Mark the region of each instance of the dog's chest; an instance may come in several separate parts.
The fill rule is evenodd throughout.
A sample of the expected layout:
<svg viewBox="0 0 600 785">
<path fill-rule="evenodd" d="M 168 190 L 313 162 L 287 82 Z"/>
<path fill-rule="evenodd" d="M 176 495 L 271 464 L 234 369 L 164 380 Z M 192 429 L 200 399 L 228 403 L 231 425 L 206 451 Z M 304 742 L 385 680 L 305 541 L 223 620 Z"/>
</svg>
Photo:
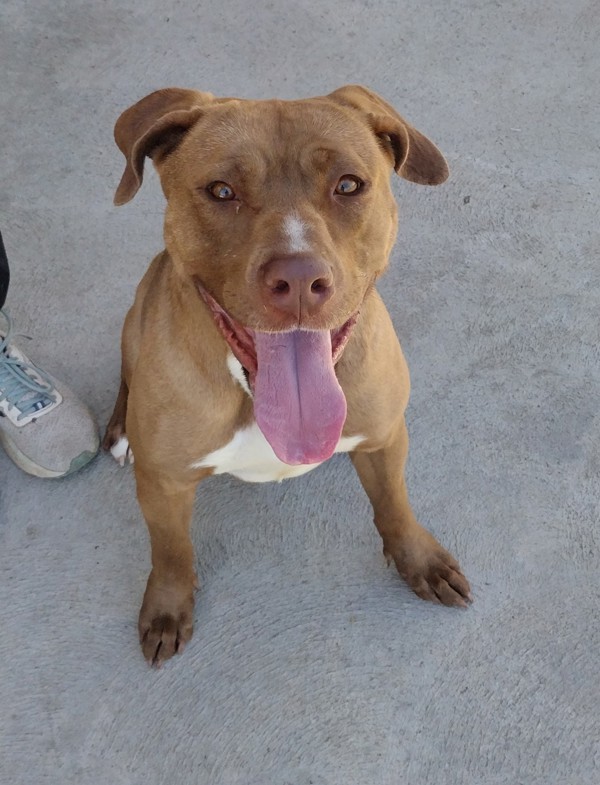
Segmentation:
<svg viewBox="0 0 600 785">
<path fill-rule="evenodd" d="M 229 443 L 205 456 L 192 464 L 192 468 L 213 468 L 215 474 L 227 473 L 247 482 L 263 482 L 276 481 L 299 476 L 317 467 L 320 463 L 305 465 L 291 466 L 279 460 L 255 422 L 254 423 L 250 426 L 236 432 Z M 352 450 L 363 440 L 363 436 L 341 437 L 335 452 L 347 452 Z"/>
</svg>

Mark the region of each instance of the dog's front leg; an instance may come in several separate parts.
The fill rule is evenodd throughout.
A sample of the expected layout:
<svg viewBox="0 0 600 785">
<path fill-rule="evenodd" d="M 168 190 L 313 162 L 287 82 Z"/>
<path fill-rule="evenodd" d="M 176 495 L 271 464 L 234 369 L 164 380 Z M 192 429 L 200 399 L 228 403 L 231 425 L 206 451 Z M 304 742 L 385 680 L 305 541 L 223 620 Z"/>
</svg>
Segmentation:
<svg viewBox="0 0 600 785">
<path fill-rule="evenodd" d="M 361 482 L 367 493 L 373 506 L 375 524 L 383 540 L 384 553 L 388 559 L 393 559 L 399 572 L 417 595 L 423 599 L 452 606 L 466 606 L 471 599 L 469 583 L 463 575 L 457 562 L 439 543 L 432 535 L 417 522 L 409 502 L 404 476 L 404 471 L 408 450 L 408 437 L 404 418 L 385 447 L 373 452 L 354 452 L 351 457 Z"/>
<path fill-rule="evenodd" d="M 194 591 L 197 585 L 193 547 L 190 537 L 190 527 L 197 480 L 182 482 L 143 467 L 140 462 L 136 460 L 135 469 L 138 499 L 149 530 L 151 545 L 152 566 L 139 616 L 139 636 L 144 657 L 152 664 L 157 666 L 177 653 L 181 653 L 193 632 Z"/>
</svg>

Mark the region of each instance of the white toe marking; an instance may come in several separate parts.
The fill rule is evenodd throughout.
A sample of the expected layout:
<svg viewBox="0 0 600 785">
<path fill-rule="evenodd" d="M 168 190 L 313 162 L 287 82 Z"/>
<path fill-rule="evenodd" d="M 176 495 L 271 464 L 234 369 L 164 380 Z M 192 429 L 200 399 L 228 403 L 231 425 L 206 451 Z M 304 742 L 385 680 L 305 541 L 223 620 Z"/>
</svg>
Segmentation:
<svg viewBox="0 0 600 785">
<path fill-rule="evenodd" d="M 288 240 L 288 249 L 290 253 L 300 253 L 309 250 L 308 244 L 306 239 L 307 225 L 296 213 L 292 213 L 285 218 L 284 223 L 284 230 Z"/>
<path fill-rule="evenodd" d="M 123 436 L 109 449 L 114 459 L 118 462 L 121 467 L 125 466 L 126 461 L 133 465 L 134 461 L 134 457 L 130 447 L 126 436 Z"/>
<path fill-rule="evenodd" d="M 248 395 L 252 398 L 252 393 L 247 381 L 246 375 L 241 364 L 233 354 L 234 353 L 229 352 L 227 358 L 227 365 L 230 372 L 233 377 L 241 386 Z"/>
</svg>

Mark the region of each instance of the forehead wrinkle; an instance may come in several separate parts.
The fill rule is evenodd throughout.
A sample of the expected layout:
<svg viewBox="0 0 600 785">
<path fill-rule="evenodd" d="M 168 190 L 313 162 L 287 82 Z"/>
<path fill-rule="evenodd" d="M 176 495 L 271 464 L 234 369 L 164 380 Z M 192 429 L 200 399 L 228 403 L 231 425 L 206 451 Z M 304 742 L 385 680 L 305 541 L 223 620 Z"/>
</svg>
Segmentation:
<svg viewBox="0 0 600 785">
<path fill-rule="evenodd" d="M 241 160 L 245 151 L 256 149 L 256 138 L 251 132 L 248 122 L 239 114 L 229 111 L 225 116 L 213 118 L 209 124 L 204 124 L 198 127 L 198 140 L 204 149 L 206 153 L 224 161 L 229 159 L 235 163 Z"/>
<path fill-rule="evenodd" d="M 226 174 L 244 182 L 262 180 L 266 176 L 267 168 L 264 157 L 255 151 L 248 151 L 248 153 L 242 153 L 214 162 L 213 168 Z"/>
<path fill-rule="evenodd" d="M 329 165 L 334 166 L 337 162 L 351 166 L 358 165 L 370 169 L 377 160 L 377 143 L 370 129 L 352 121 L 344 114 L 331 111 L 330 107 L 311 111 L 304 124 L 298 123 L 302 128 L 302 133 L 299 137 L 301 158 L 309 164 L 322 164 L 318 167 L 323 170 Z"/>
<path fill-rule="evenodd" d="M 340 167 L 348 167 L 352 168 L 356 166 L 360 168 L 364 166 L 368 167 L 371 157 L 367 152 L 361 149 L 347 147 L 332 147 L 320 145 L 307 150 L 305 157 L 309 166 L 312 165 L 321 170 L 330 169 L 335 166 Z"/>
<path fill-rule="evenodd" d="M 216 177 L 235 176 L 254 183 L 265 182 L 270 173 L 278 177 L 282 175 L 295 179 L 293 173 L 305 177 L 316 171 L 325 172 L 338 164 L 352 168 L 357 165 L 369 170 L 374 161 L 376 143 L 369 130 L 349 120 L 345 113 L 296 101 L 287 103 L 264 101 L 250 105 L 241 103 L 219 111 L 219 116 L 213 116 L 211 124 L 199 128 L 196 151 L 202 154 L 203 162 L 209 162 Z"/>
<path fill-rule="evenodd" d="M 202 151 L 202 157 L 205 162 L 210 163 L 211 170 L 217 173 L 230 174 L 246 179 L 252 179 L 264 177 L 266 172 L 266 156 L 268 149 L 264 144 L 264 140 L 254 133 L 242 122 L 242 118 L 232 117 L 227 117 L 201 135 L 199 141 L 198 152 Z"/>
</svg>

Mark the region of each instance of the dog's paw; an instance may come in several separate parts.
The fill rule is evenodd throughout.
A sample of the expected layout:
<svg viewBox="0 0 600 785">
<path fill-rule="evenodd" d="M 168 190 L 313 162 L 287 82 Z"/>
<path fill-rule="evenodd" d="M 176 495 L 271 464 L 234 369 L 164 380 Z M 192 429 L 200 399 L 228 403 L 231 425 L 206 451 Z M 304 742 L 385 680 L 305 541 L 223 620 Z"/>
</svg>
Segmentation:
<svg viewBox="0 0 600 785">
<path fill-rule="evenodd" d="M 124 467 L 126 462 L 134 464 L 134 456 L 124 429 L 123 423 L 118 418 L 115 422 L 111 419 L 104 436 L 102 443 L 103 450 L 110 452 L 113 457 L 121 467 Z"/>
<path fill-rule="evenodd" d="M 128 441 L 127 436 L 122 435 L 117 441 L 108 448 L 111 454 L 121 467 L 125 467 L 126 461 L 130 464 L 134 464 L 134 456 Z"/>
<path fill-rule="evenodd" d="M 139 617 L 138 628 L 140 643 L 144 657 L 153 666 L 158 667 L 176 654 L 181 654 L 193 633 L 193 617 L 194 607 L 193 586 L 184 588 L 176 586 L 166 586 L 160 589 L 154 585 L 150 576 Z"/>
<path fill-rule="evenodd" d="M 422 528 L 417 535 L 393 550 L 384 547 L 384 554 L 389 562 L 393 560 L 400 574 L 416 594 L 422 599 L 449 606 L 466 607 L 473 601 L 468 580 L 464 576 L 456 559 L 441 546 L 434 537 Z"/>
</svg>

